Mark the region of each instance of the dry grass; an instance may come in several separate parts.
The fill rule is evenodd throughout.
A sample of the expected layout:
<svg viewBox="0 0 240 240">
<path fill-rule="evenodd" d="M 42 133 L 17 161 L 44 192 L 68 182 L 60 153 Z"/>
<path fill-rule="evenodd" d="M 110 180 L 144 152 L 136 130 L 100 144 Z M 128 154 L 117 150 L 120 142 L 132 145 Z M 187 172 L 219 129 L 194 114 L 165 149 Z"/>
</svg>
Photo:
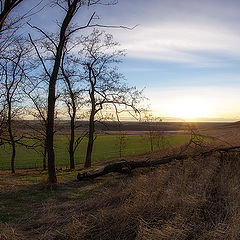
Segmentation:
<svg viewBox="0 0 240 240">
<path fill-rule="evenodd" d="M 59 239 L 170 239 L 240 239 L 240 211 L 239 207 L 240 197 L 240 179 L 238 175 L 240 168 L 240 164 L 238 156 L 231 156 L 231 159 L 221 159 L 221 163 L 216 157 L 209 159 L 199 159 L 195 162 L 190 159 L 182 165 L 178 163 L 165 167 L 160 170 L 156 170 L 143 174 L 139 173 L 131 179 L 126 179 L 111 187 L 106 187 L 103 192 L 99 193 L 84 203 L 82 203 L 82 209 L 86 209 L 73 220 L 58 236 Z"/>
<path fill-rule="evenodd" d="M 29 206 L 30 211 L 27 215 L 0 225 L 0 239 L 57 239 L 61 240 L 94 239 L 122 239 L 135 239 L 139 240 L 160 239 L 178 239 L 182 240 L 201 239 L 226 239 L 235 240 L 240 239 L 240 159 L 239 152 L 229 154 L 217 154 L 207 158 L 189 159 L 183 162 L 175 162 L 158 168 L 148 169 L 143 169 L 136 171 L 129 176 L 112 175 L 90 182 L 76 182 L 62 179 L 61 187 L 64 191 L 55 191 L 42 201 Z M 159 154 L 146 157 L 157 158 Z"/>
</svg>

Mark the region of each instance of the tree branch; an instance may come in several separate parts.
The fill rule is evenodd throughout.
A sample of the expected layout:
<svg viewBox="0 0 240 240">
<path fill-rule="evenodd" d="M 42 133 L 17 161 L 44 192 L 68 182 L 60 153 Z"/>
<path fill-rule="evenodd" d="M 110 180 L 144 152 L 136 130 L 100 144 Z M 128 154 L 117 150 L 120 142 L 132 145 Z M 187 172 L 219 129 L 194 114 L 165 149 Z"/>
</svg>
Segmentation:
<svg viewBox="0 0 240 240">
<path fill-rule="evenodd" d="M 51 76 L 48 71 L 45 65 L 44 61 L 39 52 L 36 45 L 35 44 L 32 39 L 30 34 L 28 34 L 31 42 L 34 47 L 35 50 L 38 56 L 39 60 L 40 60 L 45 71 L 48 77 L 50 78 Z"/>
</svg>

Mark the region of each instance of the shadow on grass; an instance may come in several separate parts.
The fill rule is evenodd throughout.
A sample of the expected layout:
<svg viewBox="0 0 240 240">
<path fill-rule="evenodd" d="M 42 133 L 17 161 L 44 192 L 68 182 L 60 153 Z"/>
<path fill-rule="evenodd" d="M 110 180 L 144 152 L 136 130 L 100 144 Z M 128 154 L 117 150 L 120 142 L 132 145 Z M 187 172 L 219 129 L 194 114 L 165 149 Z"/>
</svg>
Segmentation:
<svg viewBox="0 0 240 240">
<path fill-rule="evenodd" d="M 63 202 L 72 201 L 78 199 L 83 199 L 89 197 L 103 182 L 103 180 L 99 180 L 78 182 L 76 179 L 77 171 L 67 171 L 62 170 L 64 171 L 58 172 L 58 183 L 55 189 L 50 189 L 48 188 L 46 172 L 42 173 L 36 172 L 35 175 L 33 171 L 30 175 L 22 173 L 14 175 L 5 175 L 3 179 L 10 179 L 7 183 L 12 182 L 13 189 L 11 190 L 7 189 L 4 193 L 4 189 L 0 194 L 0 222 L 7 223 L 12 221 L 30 216 L 35 208 L 41 208 L 43 204 L 51 199 L 55 199 L 59 202 Z M 6 186 L 6 181 L 5 183 L 1 181 L 0 186 Z M 13 185 L 17 182 L 22 185 Z"/>
</svg>

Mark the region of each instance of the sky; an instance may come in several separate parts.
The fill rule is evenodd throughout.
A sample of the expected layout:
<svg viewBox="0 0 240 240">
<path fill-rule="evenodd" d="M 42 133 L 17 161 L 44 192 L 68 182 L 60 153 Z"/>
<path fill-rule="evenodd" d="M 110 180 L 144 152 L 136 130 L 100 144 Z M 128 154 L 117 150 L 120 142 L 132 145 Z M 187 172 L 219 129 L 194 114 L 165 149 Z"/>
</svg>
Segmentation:
<svg viewBox="0 0 240 240">
<path fill-rule="evenodd" d="M 240 0 L 159 0 L 119 0 L 115 6 L 96 6 L 92 8 L 82 8 L 74 20 L 76 24 L 84 25 L 95 10 L 99 18 L 96 22 L 100 24 L 117 26 L 122 25 L 135 28 L 131 30 L 110 28 L 103 29 L 113 34 L 115 40 L 119 42 L 122 48 L 127 50 L 127 55 L 120 66 L 120 70 L 125 76 L 129 85 L 134 85 L 143 90 L 154 114 L 167 121 L 238 121 L 240 117 L 240 32 L 239 24 L 240 20 L 239 10 L 240 6 Z M 30 22 L 50 32 L 56 30 L 56 19 L 62 20 L 62 10 L 46 7 L 36 16 L 32 17 Z M 19 9 L 23 11 L 36 2 L 27 0 Z"/>
</svg>

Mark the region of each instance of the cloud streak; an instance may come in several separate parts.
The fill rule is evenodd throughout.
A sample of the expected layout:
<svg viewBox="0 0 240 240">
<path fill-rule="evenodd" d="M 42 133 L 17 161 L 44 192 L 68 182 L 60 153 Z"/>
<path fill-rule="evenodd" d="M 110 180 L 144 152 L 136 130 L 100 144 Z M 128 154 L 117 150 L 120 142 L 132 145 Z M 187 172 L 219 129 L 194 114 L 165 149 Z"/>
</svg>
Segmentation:
<svg viewBox="0 0 240 240">
<path fill-rule="evenodd" d="M 140 25 L 132 31 L 120 31 L 116 34 L 123 47 L 128 50 L 128 56 L 132 58 L 157 60 L 162 61 L 188 63 L 203 65 L 222 65 L 222 62 L 233 61 L 238 61 L 240 58 L 240 32 L 237 23 L 240 19 L 237 9 L 240 5 L 238 1 L 232 0 L 227 2 L 222 0 L 205 1 L 189 0 L 171 0 L 167 1 L 159 0 L 160 1 L 149 0 L 148 2 L 140 0 L 141 1 L 129 1 L 129 4 L 125 1 L 120 2 L 120 11 L 118 12 L 111 12 L 108 21 L 114 21 L 124 19 L 125 25 L 138 24 Z M 120 12 L 125 15 L 119 16 Z"/>
<path fill-rule="evenodd" d="M 174 62 L 196 63 L 201 64 L 206 63 L 216 63 L 221 59 L 240 59 L 240 34 L 235 34 L 227 29 L 222 28 L 222 29 L 209 26 L 202 26 L 198 24 L 180 23 L 169 23 L 167 24 L 161 24 L 149 27 L 139 27 L 139 29 L 132 32 L 132 34 L 127 33 L 121 35 L 121 40 L 122 46 L 128 50 L 128 56 L 131 57 L 141 59 L 149 59 Z"/>
</svg>

